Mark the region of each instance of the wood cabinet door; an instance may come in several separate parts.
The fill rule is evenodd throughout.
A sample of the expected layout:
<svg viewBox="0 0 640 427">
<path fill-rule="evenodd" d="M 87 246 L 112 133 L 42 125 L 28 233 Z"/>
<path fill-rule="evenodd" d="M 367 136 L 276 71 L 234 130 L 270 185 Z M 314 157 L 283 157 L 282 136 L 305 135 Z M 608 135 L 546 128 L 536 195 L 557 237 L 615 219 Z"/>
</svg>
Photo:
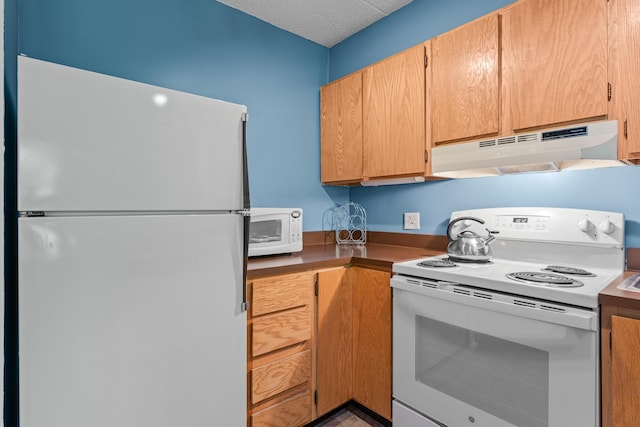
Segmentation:
<svg viewBox="0 0 640 427">
<path fill-rule="evenodd" d="M 355 400 L 391 421 L 392 371 L 391 358 L 392 354 L 391 329 L 391 298 L 390 273 L 359 267 L 351 267 L 350 271 L 353 288 L 353 354 L 354 374 L 353 395 Z"/>
<path fill-rule="evenodd" d="M 353 394 L 352 381 L 353 374 L 352 363 L 352 291 L 350 282 L 346 279 L 347 271 L 346 267 L 318 272 L 317 320 L 316 343 L 317 352 L 316 367 L 317 397 L 316 413 L 318 417 L 351 400 Z"/>
<path fill-rule="evenodd" d="M 612 382 L 611 390 L 612 396 L 613 426 L 637 426 L 640 419 L 640 360 L 638 356 L 640 352 L 640 320 L 613 315 L 611 319 L 611 350 Z"/>
<path fill-rule="evenodd" d="M 610 105 L 610 118 L 618 120 L 619 134 L 618 157 L 638 163 L 640 159 L 640 104 L 637 99 L 640 89 L 640 44 L 640 2 L 636 0 L 609 0 L 609 58 L 610 76 L 612 87 L 612 97 Z"/>
<path fill-rule="evenodd" d="M 579 120 L 607 117 L 607 0 L 521 0 L 506 10 L 502 18 L 503 38 L 502 74 L 504 86 L 503 99 L 503 133 Z"/>
<path fill-rule="evenodd" d="M 362 152 L 362 72 L 357 72 L 322 87 L 320 92 L 321 112 L 321 179 L 323 183 L 358 182 L 363 178 Z"/>
<path fill-rule="evenodd" d="M 424 45 L 418 45 L 366 68 L 363 73 L 363 118 L 364 174 L 365 179 L 370 178 L 419 175 L 425 175 L 425 84 Z"/>
<path fill-rule="evenodd" d="M 500 86 L 499 15 L 495 13 L 448 32 L 431 40 L 431 54 L 427 72 L 431 74 L 428 102 L 430 106 L 432 140 L 433 144 L 497 134 L 499 130 Z"/>
</svg>

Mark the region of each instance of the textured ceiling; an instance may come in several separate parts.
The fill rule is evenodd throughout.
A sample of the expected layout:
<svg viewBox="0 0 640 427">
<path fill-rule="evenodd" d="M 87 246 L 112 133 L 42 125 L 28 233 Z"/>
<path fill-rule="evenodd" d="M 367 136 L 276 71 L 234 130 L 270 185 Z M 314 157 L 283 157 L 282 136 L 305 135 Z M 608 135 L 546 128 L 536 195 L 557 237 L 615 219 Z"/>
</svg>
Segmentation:
<svg viewBox="0 0 640 427">
<path fill-rule="evenodd" d="M 275 26 L 327 47 L 331 47 L 350 36 L 411 2 L 413 0 L 218 0 L 218 1 L 269 23 Z"/>
</svg>

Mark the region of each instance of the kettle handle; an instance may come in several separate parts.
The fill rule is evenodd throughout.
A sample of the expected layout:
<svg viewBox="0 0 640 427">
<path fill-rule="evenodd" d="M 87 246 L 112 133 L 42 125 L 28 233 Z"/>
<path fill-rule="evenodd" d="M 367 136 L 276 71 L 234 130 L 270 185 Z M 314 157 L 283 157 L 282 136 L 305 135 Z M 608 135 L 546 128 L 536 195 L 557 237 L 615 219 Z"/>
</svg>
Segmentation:
<svg viewBox="0 0 640 427">
<path fill-rule="evenodd" d="M 453 241 L 457 240 L 457 236 L 454 238 L 451 233 L 451 231 L 454 225 L 455 224 L 460 221 L 467 220 L 472 220 L 477 222 L 481 224 L 485 224 L 485 221 L 479 218 L 468 216 L 465 216 L 457 218 L 450 222 L 447 228 L 447 235 L 450 240 Z"/>
</svg>

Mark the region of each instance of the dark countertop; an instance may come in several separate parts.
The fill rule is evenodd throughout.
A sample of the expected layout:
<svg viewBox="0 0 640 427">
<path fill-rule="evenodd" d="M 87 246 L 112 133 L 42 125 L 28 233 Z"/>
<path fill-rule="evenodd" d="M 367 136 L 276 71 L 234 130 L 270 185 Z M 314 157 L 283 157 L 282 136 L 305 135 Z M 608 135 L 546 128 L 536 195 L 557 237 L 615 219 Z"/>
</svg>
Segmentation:
<svg viewBox="0 0 640 427">
<path fill-rule="evenodd" d="M 434 248 L 430 248 L 377 243 L 368 243 L 364 245 L 339 245 L 330 243 L 305 245 L 303 251 L 289 255 L 278 255 L 253 258 L 249 259 L 247 274 L 247 279 L 305 271 L 349 265 L 361 266 L 390 272 L 394 262 L 439 255 L 445 252 Z M 599 304 L 640 310 L 640 292 L 634 292 L 622 290 L 616 287 L 627 277 L 639 271 L 631 270 L 621 275 L 602 291 L 599 296 Z M 628 264 L 634 268 L 638 266 L 638 256 L 640 251 L 633 249 L 627 253 Z M 426 241 L 420 242 L 426 246 L 432 246 L 432 241 Z"/>
<path fill-rule="evenodd" d="M 284 274 L 308 270 L 334 267 L 351 264 L 390 272 L 393 262 L 438 255 L 443 253 L 436 250 L 413 247 L 373 243 L 368 243 L 364 245 L 345 245 L 329 244 L 305 245 L 303 251 L 289 255 L 266 256 L 249 259 L 247 274 L 249 280 L 257 277 Z"/>
<path fill-rule="evenodd" d="M 627 291 L 622 289 L 618 289 L 617 286 L 624 281 L 624 279 L 634 274 L 638 274 L 638 271 L 628 271 L 620 276 L 604 289 L 599 295 L 599 303 L 602 305 L 607 305 L 624 308 L 640 310 L 640 292 Z"/>
</svg>

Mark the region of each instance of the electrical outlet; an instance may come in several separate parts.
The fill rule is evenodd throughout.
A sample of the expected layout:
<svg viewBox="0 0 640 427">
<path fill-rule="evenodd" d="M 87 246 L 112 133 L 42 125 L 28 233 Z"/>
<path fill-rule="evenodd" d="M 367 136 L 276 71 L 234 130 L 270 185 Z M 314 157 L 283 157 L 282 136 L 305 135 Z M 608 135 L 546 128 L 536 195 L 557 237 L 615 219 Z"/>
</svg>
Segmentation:
<svg viewBox="0 0 640 427">
<path fill-rule="evenodd" d="M 404 229 L 420 229 L 420 216 L 419 212 L 408 212 L 404 213 Z"/>
</svg>

